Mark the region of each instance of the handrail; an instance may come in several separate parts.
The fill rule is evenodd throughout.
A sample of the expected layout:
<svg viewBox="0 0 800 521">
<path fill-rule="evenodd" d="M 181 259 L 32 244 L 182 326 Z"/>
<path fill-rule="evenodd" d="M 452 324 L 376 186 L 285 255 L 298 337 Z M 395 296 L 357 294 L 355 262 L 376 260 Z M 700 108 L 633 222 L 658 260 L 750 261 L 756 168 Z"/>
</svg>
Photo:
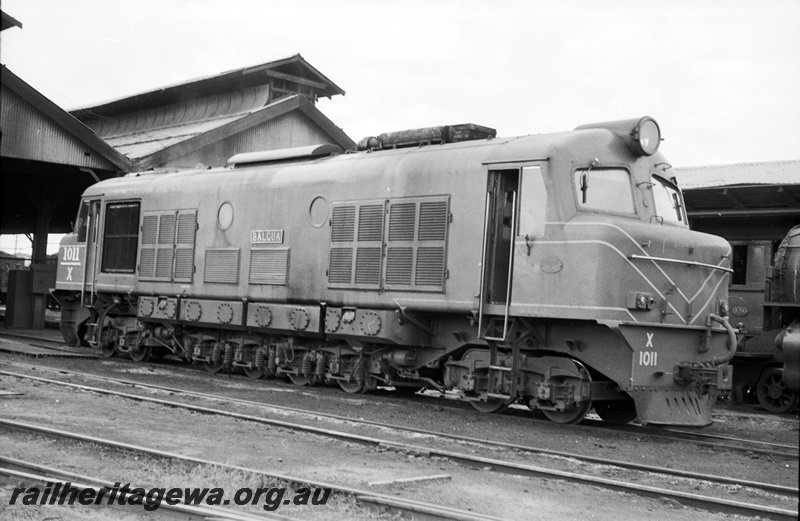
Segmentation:
<svg viewBox="0 0 800 521">
<path fill-rule="evenodd" d="M 693 261 L 649 256 L 632 254 L 627 258 L 631 259 L 642 260 L 647 260 L 686 265 L 693 266 L 704 267 L 724 271 L 729 273 L 733 273 L 732 269 L 710 264 Z"/>
<path fill-rule="evenodd" d="M 491 198 L 490 200 L 491 194 L 487 192 L 486 198 L 485 215 L 484 223 L 483 242 L 481 258 L 481 271 L 479 292 L 479 296 L 478 331 L 478 337 L 480 338 L 483 319 L 484 296 L 486 263 L 486 256 L 488 237 L 489 222 L 488 221 Z"/>
</svg>

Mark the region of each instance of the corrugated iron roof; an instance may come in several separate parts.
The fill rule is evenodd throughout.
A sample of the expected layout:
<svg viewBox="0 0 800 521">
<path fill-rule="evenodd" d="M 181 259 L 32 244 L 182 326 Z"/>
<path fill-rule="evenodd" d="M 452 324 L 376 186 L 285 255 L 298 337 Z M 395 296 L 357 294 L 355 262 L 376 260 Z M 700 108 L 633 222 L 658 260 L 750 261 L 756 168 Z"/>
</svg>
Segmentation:
<svg viewBox="0 0 800 521">
<path fill-rule="evenodd" d="M 202 97 L 221 92 L 228 92 L 265 84 L 269 81 L 269 76 L 277 78 L 288 77 L 313 87 L 323 97 L 330 97 L 336 95 L 344 95 L 345 91 L 307 62 L 299 53 L 292 56 L 258 65 L 241 68 L 206 77 L 197 78 L 145 92 L 113 100 L 89 107 L 76 108 L 70 111 L 74 116 L 83 121 L 98 116 L 106 116 L 139 110 L 152 106 L 159 106 L 194 97 Z"/>
<path fill-rule="evenodd" d="M 44 96 L 8 69 L 5 65 L 0 65 L 0 76 L 3 88 L 7 88 L 31 105 L 46 118 L 52 129 L 63 129 L 63 136 L 69 139 L 61 140 L 58 147 L 52 147 L 53 155 L 47 158 L 47 162 L 70 164 L 74 163 L 78 166 L 98 167 L 97 165 L 74 161 L 75 143 L 81 143 L 98 154 L 103 160 L 108 162 L 107 167 L 115 167 L 126 172 L 131 171 L 132 165 L 130 160 L 99 137 L 88 127 Z M 41 157 L 25 157 L 25 153 L 17 154 L 6 148 L 4 153 L 9 156 L 24 159 L 45 160 Z M 10 140 L 4 138 L 2 146 L 7 147 L 11 146 Z M 78 157 L 84 157 L 85 148 L 81 146 Z M 2 113 L 4 118 L 11 115 L 7 110 Z"/>
<path fill-rule="evenodd" d="M 242 119 L 251 113 L 247 112 L 204 121 L 198 121 L 162 127 L 116 136 L 104 138 L 110 145 L 133 160 L 138 160 L 153 153 L 189 139 L 201 134 L 241 119 Z"/>
<path fill-rule="evenodd" d="M 800 185 L 800 159 L 794 160 L 754 163 L 740 163 L 736 164 L 677 168 L 673 171 L 679 181 L 680 186 L 685 190 L 731 186 L 764 185 Z"/>
</svg>

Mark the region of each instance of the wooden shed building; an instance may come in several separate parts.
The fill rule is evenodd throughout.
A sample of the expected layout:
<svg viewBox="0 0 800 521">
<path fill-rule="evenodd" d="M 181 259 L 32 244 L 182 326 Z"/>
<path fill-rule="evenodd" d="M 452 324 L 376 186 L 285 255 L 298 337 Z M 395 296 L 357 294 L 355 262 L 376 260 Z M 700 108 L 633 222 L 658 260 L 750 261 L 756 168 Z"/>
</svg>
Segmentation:
<svg viewBox="0 0 800 521">
<path fill-rule="evenodd" d="M 341 89 L 297 54 L 292 57 L 163 88 L 71 112 L 74 116 L 133 163 L 133 171 L 194 168 L 199 164 L 208 167 L 224 166 L 230 157 L 239 153 L 286 148 L 315 144 L 334 144 L 348 150 L 356 144 L 314 106 L 319 98 L 345 94 Z"/>
</svg>

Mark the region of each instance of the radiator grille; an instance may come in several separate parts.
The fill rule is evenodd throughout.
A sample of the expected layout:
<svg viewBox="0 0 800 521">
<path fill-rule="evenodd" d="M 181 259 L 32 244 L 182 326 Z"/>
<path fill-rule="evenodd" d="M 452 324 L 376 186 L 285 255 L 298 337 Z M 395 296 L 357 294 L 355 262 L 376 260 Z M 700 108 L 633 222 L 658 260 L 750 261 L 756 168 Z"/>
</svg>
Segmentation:
<svg viewBox="0 0 800 521">
<path fill-rule="evenodd" d="M 154 216 L 146 216 L 143 218 L 142 233 L 142 245 L 151 245 L 156 244 L 158 225 L 158 217 L 153 215 Z"/>
<path fill-rule="evenodd" d="M 387 254 L 386 271 L 386 284 L 391 285 L 411 285 L 412 281 L 413 257 L 413 247 L 403 247 L 401 248 L 388 248 Z"/>
<path fill-rule="evenodd" d="M 175 265 L 174 276 L 175 280 L 184 280 L 191 281 L 193 275 L 194 263 L 194 252 L 193 248 L 176 248 L 175 253 Z"/>
<path fill-rule="evenodd" d="M 381 247 L 361 247 L 357 249 L 355 281 L 356 284 L 377 285 L 380 283 L 381 264 Z"/>
<path fill-rule="evenodd" d="M 383 234 L 383 225 L 384 207 L 382 203 L 381 205 L 362 205 L 359 210 L 358 237 L 358 241 L 381 241 Z"/>
<path fill-rule="evenodd" d="M 343 206 L 341 207 L 334 207 L 332 214 L 331 233 L 331 242 L 352 242 L 355 237 L 355 222 L 356 210 L 355 206 Z"/>
<path fill-rule="evenodd" d="M 288 269 L 289 249 L 251 249 L 249 280 L 249 284 L 280 285 L 286 285 L 288 277 Z"/>
<path fill-rule="evenodd" d="M 416 204 L 412 203 L 404 203 L 402 204 L 394 204 L 390 206 L 389 229 L 389 241 L 412 241 L 414 238 L 414 232 L 416 216 Z"/>
<path fill-rule="evenodd" d="M 168 248 L 164 248 L 157 250 L 156 261 L 156 267 L 155 278 L 172 278 L 173 260 L 173 250 Z"/>
<path fill-rule="evenodd" d="M 329 281 L 330 284 L 337 284 L 348 285 L 352 283 L 353 252 L 351 248 L 331 248 L 330 252 Z"/>
<path fill-rule="evenodd" d="M 448 221 L 448 206 L 446 201 L 438 201 L 436 202 L 424 202 L 420 203 L 420 217 L 418 237 L 420 241 L 428 240 L 445 241 Z"/>
<path fill-rule="evenodd" d="M 149 249 L 143 249 L 141 252 L 139 270 L 139 274 L 140 278 L 152 278 L 155 273 L 155 264 L 156 250 L 151 248 Z"/>
<path fill-rule="evenodd" d="M 447 275 L 446 264 L 446 242 L 450 218 L 449 199 L 446 195 L 334 203 L 331 224 L 330 260 L 328 274 L 330 287 L 354 289 L 381 289 L 389 291 L 412 291 L 443 292 Z"/>
<path fill-rule="evenodd" d="M 177 243 L 180 244 L 193 243 L 196 228 L 195 217 L 195 212 L 190 213 L 182 213 L 178 216 L 177 235 Z"/>
<path fill-rule="evenodd" d="M 160 216 L 159 230 L 158 235 L 158 245 L 170 245 L 174 243 L 175 239 L 175 224 L 176 218 L 174 214 L 165 214 Z"/>
<path fill-rule="evenodd" d="M 218 283 L 237 284 L 239 276 L 239 249 L 209 249 L 205 253 L 204 282 L 211 283 Z"/>
<path fill-rule="evenodd" d="M 444 248 L 438 247 L 419 247 L 417 253 L 417 258 L 415 284 L 422 286 L 435 286 L 439 287 L 443 285 L 445 272 L 444 261 Z"/>
</svg>

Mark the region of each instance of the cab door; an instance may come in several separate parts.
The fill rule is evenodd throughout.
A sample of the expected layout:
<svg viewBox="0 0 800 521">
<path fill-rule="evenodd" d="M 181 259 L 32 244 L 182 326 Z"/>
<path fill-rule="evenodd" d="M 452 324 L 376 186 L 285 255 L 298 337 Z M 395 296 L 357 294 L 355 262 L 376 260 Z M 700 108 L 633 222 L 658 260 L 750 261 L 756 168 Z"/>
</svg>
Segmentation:
<svg viewBox="0 0 800 521">
<path fill-rule="evenodd" d="M 731 319 L 733 325 L 741 324 L 749 334 L 758 334 L 763 330 L 766 319 L 764 306 L 766 295 L 767 269 L 772 258 L 772 245 L 770 241 L 731 241 L 733 249 L 733 261 L 732 266 L 734 271 L 729 289 L 729 300 Z"/>
<path fill-rule="evenodd" d="M 495 332 L 485 338 L 492 340 L 504 340 L 508 329 L 510 307 L 519 300 L 515 293 L 525 296 L 523 291 L 515 291 L 514 265 L 521 262 L 520 256 L 529 255 L 534 239 L 544 235 L 545 217 L 547 202 L 542 166 L 531 164 L 489 171 L 484 230 L 484 245 L 480 311 L 480 323 L 483 324 L 483 315 L 502 316 L 502 324 L 492 328 Z"/>
<path fill-rule="evenodd" d="M 85 258 L 83 284 L 83 292 L 94 293 L 95 281 L 97 273 L 97 263 L 99 247 L 100 220 L 101 208 L 101 200 L 92 200 L 85 202 L 88 206 L 87 218 L 85 224 L 85 233 L 83 236 L 85 243 Z M 79 230 L 79 243 L 82 235 Z"/>
</svg>

